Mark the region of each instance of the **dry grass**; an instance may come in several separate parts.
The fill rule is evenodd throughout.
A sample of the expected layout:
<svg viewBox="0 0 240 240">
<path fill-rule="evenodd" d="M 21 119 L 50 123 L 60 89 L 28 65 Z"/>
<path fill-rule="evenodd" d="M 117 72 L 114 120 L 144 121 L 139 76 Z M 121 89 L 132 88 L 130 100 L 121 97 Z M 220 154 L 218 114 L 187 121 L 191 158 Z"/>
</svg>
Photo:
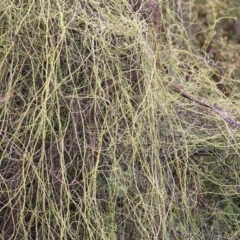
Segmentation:
<svg viewBox="0 0 240 240">
<path fill-rule="evenodd" d="M 239 128 L 233 127 L 222 117 L 211 109 L 197 103 L 173 90 L 172 86 L 179 86 L 190 95 L 198 100 L 221 108 L 237 121 L 240 114 L 238 107 L 239 102 L 237 93 L 227 100 L 210 78 L 213 72 L 208 59 L 191 46 L 181 22 L 168 4 L 156 1 L 140 2 L 134 5 L 134 1 L 42 1 L 15 1 L 11 4 L 7 1 L 2 1 L 0 9 L 0 49 L 1 83 L 0 112 L 1 116 L 0 173 L 0 239 L 133 239 L 239 239 L 239 222 Z"/>
</svg>

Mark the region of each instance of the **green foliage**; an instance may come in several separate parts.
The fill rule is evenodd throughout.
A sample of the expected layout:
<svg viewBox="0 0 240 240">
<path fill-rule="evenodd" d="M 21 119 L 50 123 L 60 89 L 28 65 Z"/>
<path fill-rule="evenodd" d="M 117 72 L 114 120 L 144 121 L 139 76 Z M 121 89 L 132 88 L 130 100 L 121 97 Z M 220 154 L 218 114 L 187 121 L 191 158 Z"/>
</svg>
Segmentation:
<svg viewBox="0 0 240 240">
<path fill-rule="evenodd" d="M 235 81 L 240 77 L 239 66 L 239 55 L 240 33 L 240 20 L 239 2 L 235 0 L 227 1 L 212 0 L 208 1 L 196 0 L 190 3 L 188 2 L 182 4 L 182 10 L 185 16 L 184 20 L 189 33 L 192 37 L 194 44 L 195 44 L 205 50 L 216 63 L 220 72 L 220 75 L 233 78 L 230 84 L 233 91 L 236 86 L 239 90 L 239 84 Z M 229 84 L 229 80 L 223 83 L 227 85 Z"/>
</svg>

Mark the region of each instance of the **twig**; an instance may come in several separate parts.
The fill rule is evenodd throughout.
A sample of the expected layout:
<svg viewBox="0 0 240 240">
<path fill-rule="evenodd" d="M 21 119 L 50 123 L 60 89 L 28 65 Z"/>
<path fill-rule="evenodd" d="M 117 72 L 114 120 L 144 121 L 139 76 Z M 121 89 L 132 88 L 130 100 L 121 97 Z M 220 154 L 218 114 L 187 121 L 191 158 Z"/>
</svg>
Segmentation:
<svg viewBox="0 0 240 240">
<path fill-rule="evenodd" d="M 184 92 L 180 86 L 172 85 L 174 91 L 178 93 L 182 96 L 198 104 L 211 109 L 212 110 L 216 113 L 218 114 L 227 122 L 233 127 L 235 127 L 240 128 L 240 123 L 236 122 L 235 120 L 231 118 L 227 112 L 219 108 L 220 107 L 213 106 L 207 103 L 201 101 Z"/>
</svg>

